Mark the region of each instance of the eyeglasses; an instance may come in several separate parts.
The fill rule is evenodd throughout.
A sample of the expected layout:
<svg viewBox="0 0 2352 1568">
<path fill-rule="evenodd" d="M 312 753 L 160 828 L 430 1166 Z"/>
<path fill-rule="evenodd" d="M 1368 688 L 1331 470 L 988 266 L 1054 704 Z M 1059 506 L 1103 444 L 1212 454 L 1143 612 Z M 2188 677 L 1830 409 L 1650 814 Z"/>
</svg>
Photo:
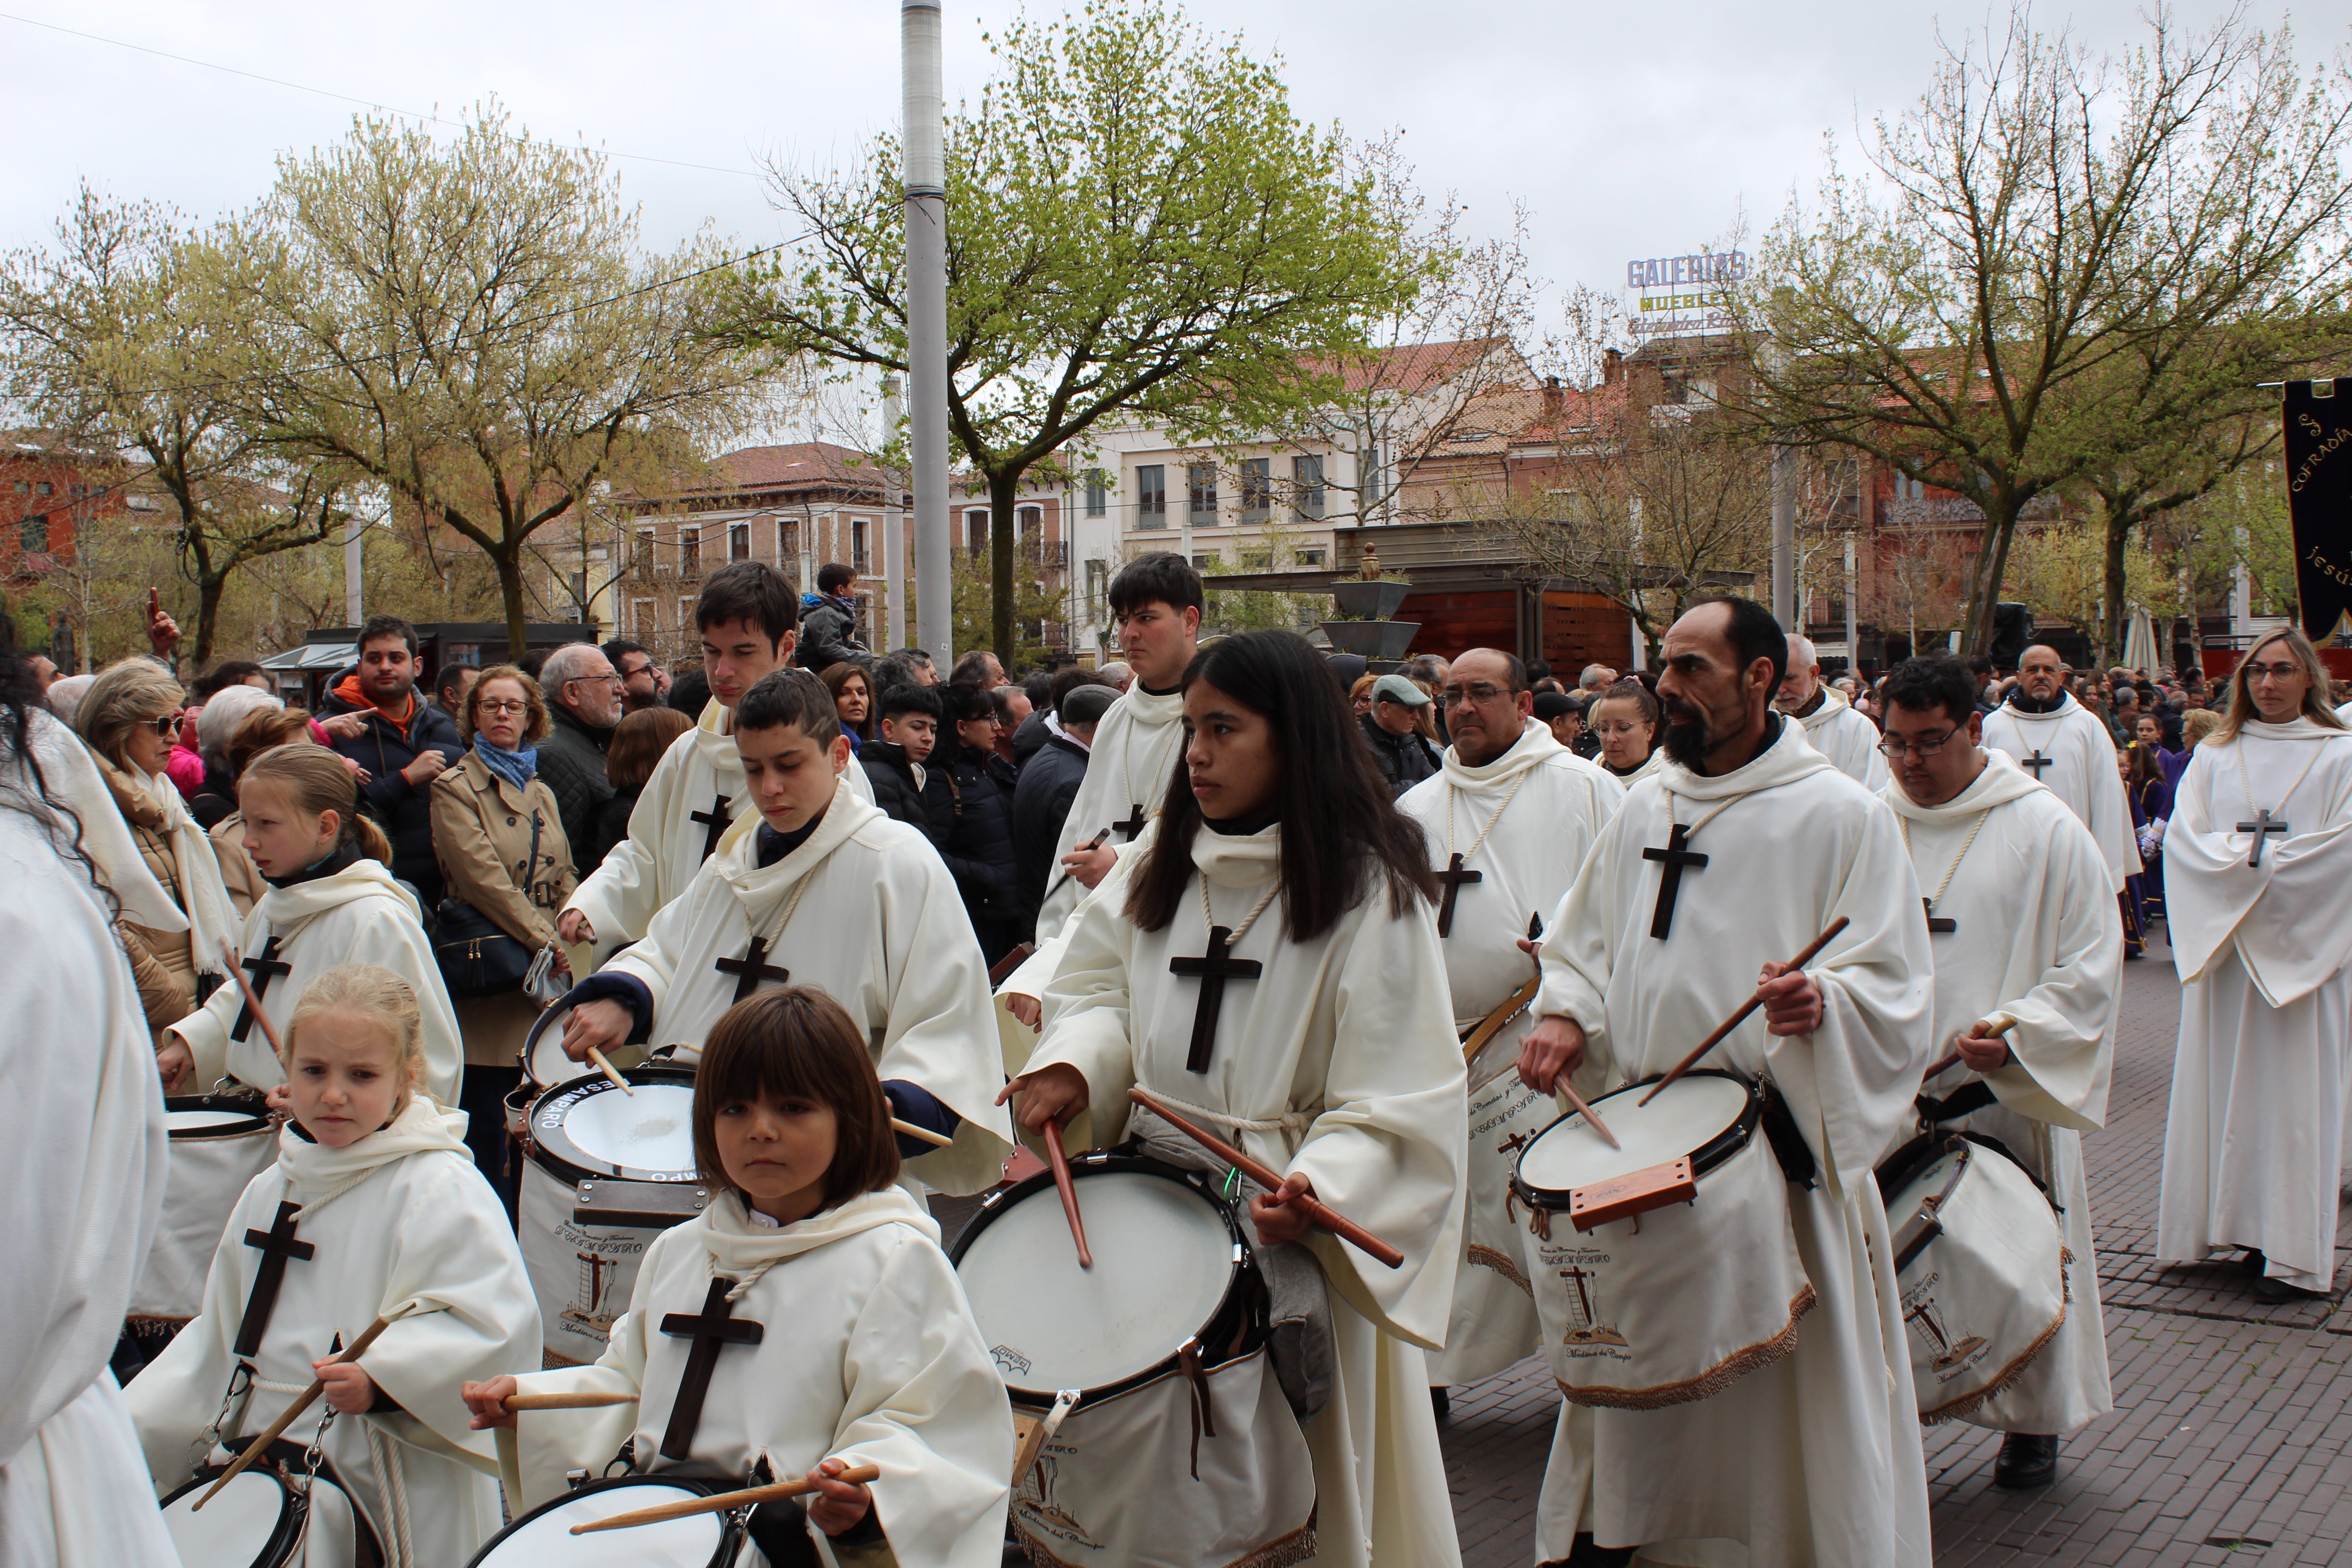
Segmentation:
<svg viewBox="0 0 2352 1568">
<path fill-rule="evenodd" d="M 179 725 L 179 715 L 175 712 L 157 716 L 152 721 L 153 730 L 160 738 L 169 740 L 175 738 Z"/>
<path fill-rule="evenodd" d="M 572 678 L 563 683 L 566 687 L 575 683 L 593 683 L 620 686 L 625 684 L 625 679 L 617 672 L 608 671 L 603 674 L 591 674 Z"/>
<path fill-rule="evenodd" d="M 1471 687 L 1446 686 L 1438 694 L 1448 706 L 1454 706 L 1474 702 L 1482 703 L 1493 700 L 1507 694 L 1502 688 L 1490 682 L 1482 682 Z"/>
<path fill-rule="evenodd" d="M 1883 740 L 1876 748 L 1888 757 L 1898 760 L 1907 752 L 1915 752 L 1922 758 L 1935 756 L 1960 731 L 1961 726 L 1956 725 L 1938 737 L 1909 742 L 1892 737 Z"/>
<path fill-rule="evenodd" d="M 2252 663 L 2245 667 L 2249 682 L 2267 678 L 2282 681 L 2291 680 L 2304 673 L 2302 665 L 2294 662 L 2283 662 L 2270 665 Z"/>
<path fill-rule="evenodd" d="M 477 710 L 495 714 L 521 714 L 528 712 L 529 705 L 526 700 L 483 700 L 477 703 Z"/>
</svg>

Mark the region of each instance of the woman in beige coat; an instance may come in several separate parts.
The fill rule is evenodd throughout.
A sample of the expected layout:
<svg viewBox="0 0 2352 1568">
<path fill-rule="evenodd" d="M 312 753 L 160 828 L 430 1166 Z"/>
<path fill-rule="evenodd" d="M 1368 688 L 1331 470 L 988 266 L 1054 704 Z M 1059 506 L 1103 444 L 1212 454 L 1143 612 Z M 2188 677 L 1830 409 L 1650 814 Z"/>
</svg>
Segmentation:
<svg viewBox="0 0 2352 1568">
<path fill-rule="evenodd" d="M 126 658 L 98 676 L 76 710 L 75 727 L 90 751 L 145 866 L 190 921 L 186 931 L 164 931 L 122 920 L 116 930 L 129 955 L 168 1092 L 192 1092 L 184 1050 L 163 1031 L 192 1010 L 226 974 L 219 942 L 236 941 L 240 929 L 206 837 L 163 771 L 183 703 L 183 691 L 172 676 L 150 659 Z"/>
<path fill-rule="evenodd" d="M 434 847 L 444 876 L 446 898 L 468 904 L 530 950 L 553 946 L 562 958 L 553 921 L 578 883 L 557 803 L 550 788 L 536 776 L 537 743 L 551 725 L 538 684 L 510 664 L 486 669 L 463 700 L 457 729 L 469 748 L 462 760 L 433 780 L 430 804 Z M 520 989 L 507 994 L 454 1001 L 466 1047 L 467 1067 L 461 1105 L 470 1117 L 468 1138 L 481 1169 L 503 1193 L 510 1194 L 502 1101 L 519 1080 L 518 1051 L 541 1006 Z"/>
</svg>

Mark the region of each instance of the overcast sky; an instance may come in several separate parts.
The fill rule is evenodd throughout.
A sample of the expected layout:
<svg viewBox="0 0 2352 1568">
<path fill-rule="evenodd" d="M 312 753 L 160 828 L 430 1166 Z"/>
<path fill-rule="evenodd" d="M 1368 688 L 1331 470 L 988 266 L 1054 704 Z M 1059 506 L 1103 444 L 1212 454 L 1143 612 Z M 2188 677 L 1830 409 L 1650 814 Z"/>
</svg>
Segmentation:
<svg viewBox="0 0 2352 1568">
<path fill-rule="evenodd" d="M 1916 0 L 1822 0 L 1596 4 L 1590 0 L 1192 0 L 1195 19 L 1283 54 L 1298 110 L 1363 134 L 1399 129 L 1428 189 L 1461 193 L 1474 224 L 1502 225 L 1514 198 L 1531 207 L 1539 270 L 1555 282 L 1615 286 L 1628 258 L 1688 251 L 1723 234 L 1743 208 L 1760 227 L 1819 173 L 1824 132 L 1850 144 L 1856 127 L 1916 99 L 1937 57 L 1938 26 L 1954 38 L 1986 23 L 1983 9 L 1937 10 Z M 848 158 L 866 136 L 898 119 L 898 6 L 894 0 L 782 0 L 782 4 L 404 0 L 394 5 L 205 0 L 0 0 L 12 15 L 403 110 L 456 115 L 495 94 L 536 132 L 597 143 L 618 154 L 625 190 L 643 204 L 647 241 L 664 245 L 704 224 L 754 243 L 782 235 L 756 177 L 670 166 L 658 158 L 748 172 L 762 153 L 816 166 Z M 268 186 L 277 153 L 335 140 L 355 104 L 0 18 L 9 96 L 0 140 L 0 247 L 40 242 L 83 178 L 118 197 L 154 197 L 205 216 L 250 202 Z M 1017 7 L 946 0 L 948 98 L 972 97 L 989 65 L 980 31 Z M 2077 0 L 2036 13 L 2101 48 L 2139 37 L 2139 0 Z M 2306 62 L 2346 47 L 2352 0 L 2321 0 L 2292 13 Z M 2225 9 L 2217 0 L 2179 0 L 2182 21 L 2201 27 Z M 2253 0 L 2252 15 L 2267 26 L 2287 13 L 2275 0 Z"/>
</svg>

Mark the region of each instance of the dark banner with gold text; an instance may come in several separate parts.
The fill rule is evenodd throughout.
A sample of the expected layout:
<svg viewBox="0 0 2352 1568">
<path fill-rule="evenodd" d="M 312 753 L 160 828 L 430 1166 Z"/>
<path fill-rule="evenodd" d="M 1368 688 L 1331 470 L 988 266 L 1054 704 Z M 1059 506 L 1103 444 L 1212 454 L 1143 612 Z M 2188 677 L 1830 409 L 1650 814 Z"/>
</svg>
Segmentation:
<svg viewBox="0 0 2352 1568">
<path fill-rule="evenodd" d="M 2324 644 L 2340 629 L 2352 628 L 2352 376 L 2327 382 L 2289 382 L 2284 389 L 2284 445 L 2301 623 L 2313 642 Z"/>
</svg>

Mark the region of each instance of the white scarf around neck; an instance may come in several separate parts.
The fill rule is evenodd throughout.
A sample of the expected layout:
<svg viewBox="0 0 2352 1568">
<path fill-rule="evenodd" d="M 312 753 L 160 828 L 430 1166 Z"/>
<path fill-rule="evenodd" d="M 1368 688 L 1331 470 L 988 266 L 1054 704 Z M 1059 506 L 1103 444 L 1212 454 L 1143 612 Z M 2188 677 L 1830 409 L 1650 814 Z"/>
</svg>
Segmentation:
<svg viewBox="0 0 2352 1568">
<path fill-rule="evenodd" d="M 1139 679 L 1133 682 L 1118 700 L 1129 709 L 1130 723 L 1152 728 L 1181 721 L 1184 697 L 1181 687 L 1166 693 L 1153 693 L 1146 690 Z"/>
<path fill-rule="evenodd" d="M 1969 786 L 1950 800 L 1937 805 L 1922 805 L 1911 800 L 1902 787 L 1900 773 L 1895 773 L 1883 795 L 1892 809 L 1905 818 L 1936 826 L 1966 817 L 2047 788 L 2031 776 L 2006 753 L 1993 748 L 1982 748 L 1987 765 Z"/>
<path fill-rule="evenodd" d="M 708 1255 L 714 1274 L 730 1276 L 739 1281 L 729 1299 L 737 1300 L 770 1268 L 827 1244 L 886 1225 L 904 1225 L 936 1244 L 940 1235 L 938 1225 L 901 1186 L 894 1185 L 856 1196 L 795 1223 L 778 1226 L 756 1223 L 751 1218 L 740 1194 L 731 1189 L 721 1191 L 687 1227 Z"/>
<path fill-rule="evenodd" d="M 2273 723 L 2258 719 L 2250 719 L 2241 728 L 2240 736 L 2285 742 L 2326 741 L 2344 736 L 2347 731 L 2323 726 L 2306 715 L 2300 713 L 2284 723 Z"/>
<path fill-rule="evenodd" d="M 123 775 L 162 816 L 170 842 L 192 938 L 194 967 L 201 973 L 226 973 L 222 945 L 226 942 L 233 951 L 241 938 L 243 923 L 227 896 L 211 839 L 190 814 L 178 790 L 164 773 L 143 777 L 127 771 Z"/>
<path fill-rule="evenodd" d="M 1280 875 L 1281 826 L 1277 823 L 1248 835 L 1228 835 L 1215 832 L 1204 824 L 1195 831 L 1191 856 L 1195 866 L 1209 881 L 1223 887 L 1257 887 Z"/>
<path fill-rule="evenodd" d="M 464 1112 L 443 1108 L 421 1089 L 412 1092 L 408 1105 L 385 1127 L 337 1150 L 306 1139 L 290 1121 L 281 1129 L 278 1165 L 293 1192 L 317 1194 L 337 1188 L 381 1166 L 414 1153 L 440 1149 L 472 1159 L 463 1137 L 469 1121 Z"/>
<path fill-rule="evenodd" d="M 870 823 L 887 815 L 853 791 L 845 773 L 836 775 L 835 796 L 809 837 L 775 863 L 763 868 L 758 865 L 757 832 L 765 820 L 755 807 L 739 816 L 721 837 L 719 847 L 709 864 L 746 899 L 756 899 L 790 886 L 824 860 L 843 843 Z"/>
<path fill-rule="evenodd" d="M 1848 700 L 1837 689 L 1824 684 L 1816 689 L 1822 701 L 1811 713 L 1801 717 L 1792 713 L 1783 713 L 1784 718 L 1790 719 L 1809 730 L 1815 725 L 1832 721 L 1840 710 L 1850 707 Z"/>
<path fill-rule="evenodd" d="M 1701 776 L 1661 752 L 1656 776 L 1670 794 L 1701 801 L 1723 800 L 1785 784 L 1835 766 L 1807 742 L 1803 726 L 1783 717 L 1777 740 L 1748 763 L 1726 774 Z"/>
<path fill-rule="evenodd" d="M 416 900 L 403 888 L 382 862 L 362 856 L 339 872 L 284 887 L 271 886 L 254 905 L 254 912 L 264 918 L 268 929 L 283 936 L 288 928 L 359 899 L 373 896 L 391 897 L 401 902 L 411 921 L 420 920 Z"/>
<path fill-rule="evenodd" d="M 2089 713 L 2069 691 L 2061 691 L 2058 706 L 2047 712 L 2033 712 L 2019 707 L 2015 701 L 2005 699 L 1998 711 L 2006 711 L 2012 719 L 2024 723 L 2054 723 L 2075 712 Z"/>
<path fill-rule="evenodd" d="M 27 744 L 39 766 L 49 799 L 69 808 L 80 824 L 80 845 L 127 921 L 152 931 L 174 932 L 190 929 L 188 919 L 148 868 L 90 752 L 78 735 L 44 709 L 29 710 Z M 0 786 L 29 797 L 36 795 L 28 773 L 18 768 Z M 50 808 L 37 799 L 28 799 L 28 812 L 37 823 L 49 821 Z M 73 823 L 58 823 L 61 851 L 72 844 Z"/>
<path fill-rule="evenodd" d="M 1511 780 L 1566 750 L 1547 725 L 1531 718 L 1526 721 L 1519 737 L 1500 756 L 1487 763 L 1475 767 L 1461 763 L 1456 747 L 1449 745 L 1443 754 L 1442 770 L 1446 780 L 1459 789 L 1471 790 Z"/>
</svg>

